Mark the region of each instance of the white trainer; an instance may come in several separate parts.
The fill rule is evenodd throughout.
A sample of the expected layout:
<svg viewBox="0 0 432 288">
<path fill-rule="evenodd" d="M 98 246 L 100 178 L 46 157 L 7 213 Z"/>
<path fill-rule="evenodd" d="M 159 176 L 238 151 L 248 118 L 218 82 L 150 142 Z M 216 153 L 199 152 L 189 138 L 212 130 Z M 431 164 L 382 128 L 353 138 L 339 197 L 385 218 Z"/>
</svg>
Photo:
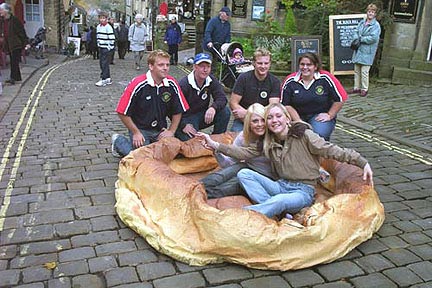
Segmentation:
<svg viewBox="0 0 432 288">
<path fill-rule="evenodd" d="M 105 81 L 105 85 L 111 85 L 113 83 L 111 79 L 112 78 L 108 78 L 103 81 Z"/>
<path fill-rule="evenodd" d="M 97 86 L 100 87 L 106 86 L 105 80 L 101 80 L 103 79 L 100 80 L 94 84 Z"/>
</svg>

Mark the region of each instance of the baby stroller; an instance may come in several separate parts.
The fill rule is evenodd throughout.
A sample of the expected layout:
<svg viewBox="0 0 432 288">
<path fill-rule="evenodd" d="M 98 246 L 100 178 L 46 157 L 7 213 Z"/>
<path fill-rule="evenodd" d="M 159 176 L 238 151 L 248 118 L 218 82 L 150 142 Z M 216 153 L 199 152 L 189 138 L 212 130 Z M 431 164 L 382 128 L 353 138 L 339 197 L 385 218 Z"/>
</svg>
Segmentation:
<svg viewBox="0 0 432 288">
<path fill-rule="evenodd" d="M 253 66 L 251 61 L 242 59 L 242 61 L 237 61 L 234 64 L 231 60 L 231 56 L 232 58 L 234 50 L 238 51 L 238 49 L 243 53 L 243 48 L 241 44 L 237 42 L 232 42 L 221 45 L 220 51 L 214 48 L 213 47 L 214 52 L 221 61 L 221 67 L 219 75 L 219 81 L 227 87 L 232 89 L 237 78 L 243 73 L 249 71 L 254 70 L 254 66 Z"/>
</svg>

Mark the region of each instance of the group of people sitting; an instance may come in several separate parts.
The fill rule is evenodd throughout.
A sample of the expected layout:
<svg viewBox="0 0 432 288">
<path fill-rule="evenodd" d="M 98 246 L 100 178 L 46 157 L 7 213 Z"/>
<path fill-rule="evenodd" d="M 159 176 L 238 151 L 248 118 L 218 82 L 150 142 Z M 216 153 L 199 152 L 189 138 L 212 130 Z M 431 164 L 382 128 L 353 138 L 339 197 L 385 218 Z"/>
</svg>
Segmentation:
<svg viewBox="0 0 432 288">
<path fill-rule="evenodd" d="M 254 70 L 241 74 L 236 81 L 229 102 L 230 110 L 227 106 L 228 101 L 221 84 L 211 73 L 212 58 L 207 54 L 202 53 L 195 55 L 193 71 L 178 82 L 169 73 L 170 56 L 162 50 L 152 51 L 148 57 L 149 72 L 132 79 L 121 97 L 116 110 L 122 122 L 129 131 L 129 137 L 117 134 L 112 135 L 112 154 L 118 157 L 125 156 L 132 150 L 167 137 L 176 137 L 183 141 L 198 137 L 205 147 L 214 151 L 222 169 L 202 179 L 209 198 L 214 198 L 235 195 L 246 195 L 255 204 L 245 207 L 271 217 L 283 214 L 288 217 L 313 203 L 315 187 L 320 176 L 320 157 L 329 158 L 355 165 L 363 169 L 363 179 L 372 185 L 372 170 L 366 159 L 354 150 L 342 148 L 328 141 L 335 126 L 337 113 L 347 98 L 347 94 L 338 80 L 328 72 L 321 69 L 319 58 L 313 54 L 304 54 L 299 59 L 299 70 L 287 76 L 283 83 L 270 73 L 271 53 L 265 49 L 260 48 L 255 51 L 253 59 Z M 213 124 L 213 134 L 225 133 L 232 113 L 234 119 L 231 131 L 240 132 L 232 145 L 217 143 L 208 135 L 199 131 Z"/>
</svg>

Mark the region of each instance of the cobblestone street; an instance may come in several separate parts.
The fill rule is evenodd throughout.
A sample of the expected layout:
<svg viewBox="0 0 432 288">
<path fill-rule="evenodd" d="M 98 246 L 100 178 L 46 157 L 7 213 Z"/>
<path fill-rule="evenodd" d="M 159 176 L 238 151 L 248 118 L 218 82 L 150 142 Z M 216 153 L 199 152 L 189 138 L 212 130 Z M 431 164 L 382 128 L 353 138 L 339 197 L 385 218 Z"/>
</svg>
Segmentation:
<svg viewBox="0 0 432 288">
<path fill-rule="evenodd" d="M 386 219 L 380 230 L 370 239 L 339 260 L 296 271 L 263 271 L 232 264 L 223 264 L 195 267 L 174 260 L 156 251 L 139 236 L 121 222 L 115 211 L 114 184 L 117 179 L 118 159 L 111 156 L 111 134 L 127 132 L 114 111 L 118 100 L 130 79 L 144 71 L 135 71 L 131 53 L 123 61 L 118 59 L 116 54 L 115 65 L 110 66 L 113 85 L 98 88 L 93 84 L 99 80 L 99 61 L 86 57 L 63 62 L 63 57 L 51 56 L 49 64 L 38 69 L 32 69 L 22 86 L 5 87 L 0 103 L 3 111 L 0 115 L 0 151 L 2 158 L 0 169 L 0 287 L 65 288 L 71 287 L 174 288 L 215 287 L 221 288 L 308 287 L 325 288 L 364 287 L 432 287 L 432 123 L 431 119 L 432 103 L 431 87 L 375 84 L 366 99 L 353 95 L 343 108 L 332 141 L 345 147 L 354 148 L 369 160 L 374 171 L 375 188 L 385 207 Z M 170 73 L 178 79 L 185 74 L 184 67 L 173 66 Z"/>
</svg>

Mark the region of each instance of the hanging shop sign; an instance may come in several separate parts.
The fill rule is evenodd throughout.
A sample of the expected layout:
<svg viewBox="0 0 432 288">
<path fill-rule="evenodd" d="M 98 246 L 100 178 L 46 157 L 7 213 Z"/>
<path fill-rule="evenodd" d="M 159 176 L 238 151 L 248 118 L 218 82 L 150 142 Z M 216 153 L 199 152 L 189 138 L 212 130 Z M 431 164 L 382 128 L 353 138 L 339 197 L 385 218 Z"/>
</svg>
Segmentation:
<svg viewBox="0 0 432 288">
<path fill-rule="evenodd" d="M 246 18 L 247 12 L 247 0 L 233 0 L 232 3 L 232 7 L 231 9 L 232 13 L 232 17 L 241 18 Z"/>
<path fill-rule="evenodd" d="M 415 23 L 416 21 L 417 9 L 419 0 L 394 0 L 392 4 L 392 6 L 391 13 L 394 18 L 395 21 L 402 22 Z"/>
</svg>

